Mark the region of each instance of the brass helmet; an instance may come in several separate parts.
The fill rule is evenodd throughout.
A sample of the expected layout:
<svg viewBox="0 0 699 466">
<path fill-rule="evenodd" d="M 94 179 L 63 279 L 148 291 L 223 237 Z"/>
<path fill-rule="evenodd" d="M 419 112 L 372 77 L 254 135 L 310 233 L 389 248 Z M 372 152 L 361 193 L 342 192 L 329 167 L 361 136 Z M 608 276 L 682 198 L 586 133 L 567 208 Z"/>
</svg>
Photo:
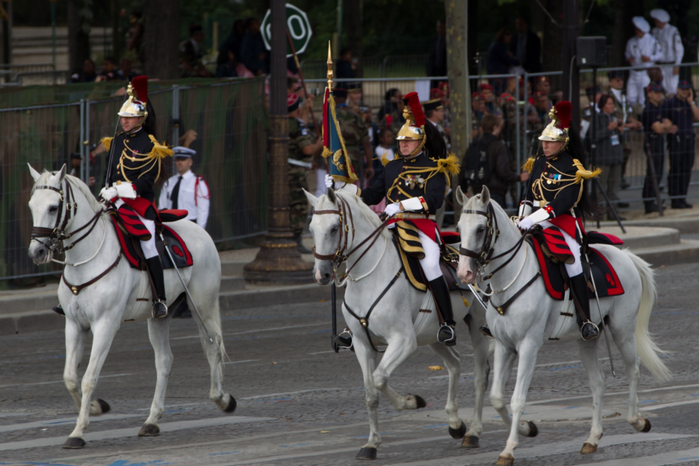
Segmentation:
<svg viewBox="0 0 699 466">
<path fill-rule="evenodd" d="M 563 142 L 565 147 L 569 139 L 569 130 L 571 122 L 572 108 L 572 104 L 567 101 L 561 101 L 552 108 L 549 113 L 549 117 L 551 121 L 545 128 L 538 139 L 542 141 Z"/>
<path fill-rule="evenodd" d="M 127 89 L 128 99 L 123 104 L 118 114 L 121 117 L 147 117 L 148 113 L 146 109 L 146 102 L 148 91 L 148 78 L 145 76 L 136 76 L 129 84 Z"/>
<path fill-rule="evenodd" d="M 407 157 L 411 157 L 420 153 L 426 142 L 426 136 L 424 127 L 426 120 L 417 92 L 412 92 L 405 95 L 404 102 L 406 105 L 404 109 L 403 116 L 407 122 L 400 129 L 396 138 L 398 140 L 416 140 L 421 142 L 417 148 Z"/>
</svg>

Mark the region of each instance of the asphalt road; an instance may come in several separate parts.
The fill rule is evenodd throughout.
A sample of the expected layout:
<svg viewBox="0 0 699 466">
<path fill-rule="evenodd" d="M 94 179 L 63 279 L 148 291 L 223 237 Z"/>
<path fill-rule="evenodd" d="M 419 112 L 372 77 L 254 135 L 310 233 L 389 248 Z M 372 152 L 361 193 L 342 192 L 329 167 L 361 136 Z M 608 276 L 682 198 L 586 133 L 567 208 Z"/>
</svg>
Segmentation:
<svg viewBox="0 0 699 466">
<path fill-rule="evenodd" d="M 84 450 L 63 450 L 61 446 L 75 425 L 76 409 L 62 381 L 64 346 L 62 332 L 42 332 L 4 337 L 0 342 L 0 464 L 133 466 L 140 465 L 356 465 L 355 455 L 366 440 L 368 428 L 360 368 L 352 352 L 332 353 L 329 343 L 329 302 L 309 304 L 281 305 L 224 315 L 225 342 L 231 362 L 226 365 L 225 388 L 238 399 L 238 410 L 230 416 L 220 412 L 208 398 L 209 372 L 192 320 L 174 319 L 171 330 L 174 357 L 160 437 L 140 438 L 136 435 L 147 416 L 155 383 L 154 364 L 145 324 L 125 324 L 114 342 L 97 387 L 97 396 L 111 403 L 111 413 L 91 419 Z M 591 399 L 586 374 L 578 360 L 576 344 L 545 346 L 539 356 L 524 418 L 537 421 L 540 433 L 535 439 L 520 438 L 515 465 L 571 465 L 582 464 L 652 466 L 667 464 L 699 465 L 699 343 L 695 337 L 699 330 L 698 263 L 657 269 L 659 297 L 650 325 L 661 347 L 671 352 L 664 357 L 675 377 L 667 384 L 658 385 L 644 368 L 641 375 L 639 396 L 642 410 L 653 426 L 649 434 L 636 433 L 625 421 L 628 387 L 619 353 L 612 347 L 618 378 L 611 377 L 605 346 L 599 347 L 606 378 L 604 435 L 597 453 L 583 457 L 578 453 L 588 435 Z M 446 395 L 446 371 L 429 371 L 428 367 L 442 363 L 429 349 L 421 348 L 393 375 L 391 383 L 399 392 L 420 394 L 428 403 L 426 409 L 397 413 L 383 396 L 380 401 L 379 418 L 383 441 L 375 465 L 493 465 L 505 443 L 506 431 L 487 401 L 480 449 L 466 450 L 449 437 L 443 407 Z M 457 346 L 464 357 L 458 399 L 464 419 L 470 419 L 473 402 L 472 367 L 468 337 L 462 332 Z"/>
</svg>

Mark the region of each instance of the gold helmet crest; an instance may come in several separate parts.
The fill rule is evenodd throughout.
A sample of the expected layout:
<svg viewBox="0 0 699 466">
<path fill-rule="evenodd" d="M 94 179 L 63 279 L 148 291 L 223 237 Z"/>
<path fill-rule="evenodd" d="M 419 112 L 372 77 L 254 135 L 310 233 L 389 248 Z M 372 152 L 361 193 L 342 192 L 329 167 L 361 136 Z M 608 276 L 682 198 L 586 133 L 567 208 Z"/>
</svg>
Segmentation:
<svg viewBox="0 0 699 466">
<path fill-rule="evenodd" d="M 147 117 L 148 113 L 146 109 L 146 105 L 148 90 L 148 81 L 146 76 L 136 76 L 129 84 L 127 88 L 128 99 L 124 103 L 118 113 L 119 116 L 124 117 Z"/>
</svg>

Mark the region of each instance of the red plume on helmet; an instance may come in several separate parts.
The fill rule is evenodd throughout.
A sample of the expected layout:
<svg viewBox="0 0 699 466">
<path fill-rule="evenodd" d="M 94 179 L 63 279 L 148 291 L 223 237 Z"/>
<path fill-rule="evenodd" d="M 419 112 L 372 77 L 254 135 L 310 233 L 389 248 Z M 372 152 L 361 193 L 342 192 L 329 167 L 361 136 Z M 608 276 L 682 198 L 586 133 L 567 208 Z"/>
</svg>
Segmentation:
<svg viewBox="0 0 699 466">
<path fill-rule="evenodd" d="M 147 76 L 143 75 L 132 78 L 131 83 L 132 87 L 135 92 L 137 99 L 141 102 L 145 104 L 147 100 L 148 92 L 148 80 Z"/>
<path fill-rule="evenodd" d="M 569 128 L 571 124 L 572 114 L 572 104 L 568 101 L 561 101 L 555 105 L 556 117 L 558 121 L 557 128 L 564 130 Z"/>
<path fill-rule="evenodd" d="M 414 117 L 416 126 L 424 126 L 426 121 L 422 106 L 419 100 L 417 92 L 410 92 L 404 96 L 404 101 L 411 111 Z"/>
</svg>

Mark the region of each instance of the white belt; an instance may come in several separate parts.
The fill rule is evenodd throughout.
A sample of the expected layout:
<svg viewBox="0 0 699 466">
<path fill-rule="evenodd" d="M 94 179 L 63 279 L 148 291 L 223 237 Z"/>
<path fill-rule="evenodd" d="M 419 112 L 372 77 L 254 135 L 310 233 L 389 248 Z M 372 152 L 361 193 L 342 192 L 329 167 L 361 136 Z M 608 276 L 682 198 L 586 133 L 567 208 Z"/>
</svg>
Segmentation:
<svg viewBox="0 0 699 466">
<path fill-rule="evenodd" d="M 536 200 L 532 202 L 532 203 L 534 207 L 545 207 L 548 203 L 548 202 L 544 200 L 545 201 L 538 201 Z"/>
<path fill-rule="evenodd" d="M 435 215 L 422 214 L 412 213 L 398 213 L 393 215 L 394 220 L 395 219 L 428 219 L 435 220 Z"/>
</svg>

